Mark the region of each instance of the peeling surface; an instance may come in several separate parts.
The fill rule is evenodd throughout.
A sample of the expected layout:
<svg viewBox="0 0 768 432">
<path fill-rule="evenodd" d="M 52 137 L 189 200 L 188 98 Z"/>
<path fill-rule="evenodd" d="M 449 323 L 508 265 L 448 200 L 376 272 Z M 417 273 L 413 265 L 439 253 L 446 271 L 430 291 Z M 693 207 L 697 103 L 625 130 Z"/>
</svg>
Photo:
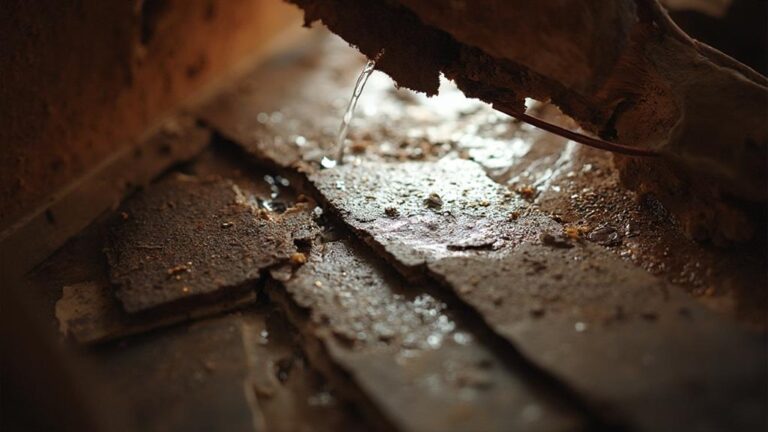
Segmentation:
<svg viewBox="0 0 768 432">
<path fill-rule="evenodd" d="M 211 303 L 203 302 L 167 310 L 129 314 L 124 311 L 108 279 L 109 266 L 102 250 L 112 219 L 97 221 L 38 268 L 30 278 L 30 292 L 44 294 L 47 320 L 55 313 L 60 329 L 77 342 L 99 344 L 81 350 L 89 371 L 103 376 L 103 385 L 118 397 L 134 422 L 125 427 L 131 430 L 185 431 L 210 430 L 302 431 L 371 430 L 358 415 L 312 367 L 303 356 L 301 343 L 294 330 L 269 317 L 262 306 L 242 308 L 255 302 L 256 293 L 252 290 L 237 292 Z M 240 153 L 234 155 L 225 148 L 214 145 L 190 164 L 179 168 L 186 173 L 201 177 L 199 181 L 233 183 L 239 186 L 244 201 L 261 207 L 281 202 L 287 207 L 297 201 L 283 178 L 244 162 Z M 303 242 L 314 236 L 316 228 L 310 224 L 311 229 L 295 231 L 292 237 Z M 210 317 L 229 308 L 240 308 L 236 314 Z M 170 326 L 186 319 L 197 322 Z M 286 214 L 278 212 L 281 217 L 292 217 L 290 207 Z M 122 215 L 117 210 L 116 217 L 122 222 Z M 288 375 L 284 383 L 278 376 Z"/>
<path fill-rule="evenodd" d="M 221 133 L 258 158 L 304 173 L 321 203 L 410 279 L 429 277 L 442 283 L 486 320 L 487 325 L 521 351 L 535 365 L 545 369 L 601 409 L 609 407 L 632 427 L 642 430 L 668 430 L 754 428 L 767 421 L 758 406 L 764 398 L 766 352 L 760 333 L 750 333 L 706 310 L 672 285 L 680 285 L 711 306 L 715 296 L 734 299 L 729 307 L 713 306 L 721 313 L 765 329 L 765 252 L 719 251 L 688 240 L 654 200 L 639 201 L 636 194 L 622 189 L 611 157 L 512 122 L 478 103 L 465 101 L 448 85 L 433 100 L 391 88 L 391 82 L 374 73 L 360 101 L 357 118 L 352 124 L 345 164 L 321 171 L 317 162 L 324 156 L 335 154 L 332 144 L 349 92 L 364 61 L 333 41 L 310 52 L 296 52 L 294 61 L 283 58 L 259 69 L 239 86 L 202 110 L 202 117 Z M 572 128 L 573 124 L 546 106 L 534 106 L 538 116 Z"/>
<path fill-rule="evenodd" d="M 481 343 L 456 319 L 443 302 L 430 295 L 428 288 L 408 284 L 371 254 L 347 241 L 335 241 L 315 247 L 308 263 L 284 284 L 293 302 L 309 313 L 308 320 L 301 326 L 309 333 L 308 337 L 320 339 L 334 361 L 341 366 L 395 425 L 402 430 L 440 431 L 485 430 L 578 430 L 582 421 L 574 412 L 547 399 L 536 385 L 523 379 L 521 373 L 510 371 L 500 358 Z"/>
<path fill-rule="evenodd" d="M 484 176 L 480 168 L 471 162 L 443 160 L 435 163 L 365 164 L 321 171 L 310 178 L 320 193 L 343 220 L 397 266 L 409 272 L 422 271 L 446 284 L 465 302 L 481 313 L 486 323 L 520 349 L 525 356 L 583 392 L 588 398 L 608 403 L 635 424 L 649 430 L 673 430 L 693 425 L 693 429 L 722 428 L 735 423 L 747 427 L 761 424 L 764 418 L 759 407 L 766 391 L 755 379 L 764 376 L 766 355 L 759 337 L 750 336 L 732 325 L 707 312 L 663 282 L 591 243 L 566 237 L 564 227 L 533 209 L 512 220 L 506 215 L 521 208 L 519 202 L 505 200 L 506 190 Z M 403 216 L 393 219 L 381 212 L 367 197 L 397 202 Z M 446 202 L 439 212 L 424 204 L 421 193 L 435 187 Z M 489 247 L 453 251 L 451 245 L 468 241 Z M 739 412 L 716 409 L 727 405 L 738 400 Z M 477 204 L 481 197 L 489 203 Z"/>
<path fill-rule="evenodd" d="M 467 100 L 455 86 L 443 80 L 438 97 L 429 98 L 395 87 L 386 75 L 374 72 L 361 98 L 348 141 L 346 164 L 381 161 L 429 161 L 447 157 L 470 159 L 479 163 L 490 177 L 582 236 L 610 248 L 612 252 L 689 291 L 709 307 L 757 329 L 765 329 L 767 301 L 763 288 L 768 282 L 765 245 L 726 250 L 690 241 L 657 200 L 640 198 L 622 186 L 611 155 L 576 144 L 518 123 L 475 100 Z M 288 57 L 279 57 L 259 68 L 229 92 L 225 92 L 201 110 L 202 118 L 257 158 L 313 174 L 323 156 L 334 154 L 334 137 L 357 74 L 365 60 L 336 38 L 319 38 L 319 42 Z M 535 115 L 570 129 L 576 125 L 552 106 L 529 104 Z M 616 230 L 613 239 L 599 235 L 598 230 Z"/>
<path fill-rule="evenodd" d="M 227 292 L 248 289 L 245 285 L 258 279 L 264 269 L 287 260 L 297 251 L 295 242 L 311 237 L 314 229 L 310 214 L 305 207 L 301 206 L 280 214 L 260 208 L 257 199 L 231 182 L 223 180 L 207 180 L 178 175 L 154 185 L 149 189 L 126 202 L 118 212 L 122 217 L 113 227 L 107 248 L 111 281 L 118 286 L 117 295 L 127 312 L 133 313 L 204 296 L 219 296 Z"/>
</svg>

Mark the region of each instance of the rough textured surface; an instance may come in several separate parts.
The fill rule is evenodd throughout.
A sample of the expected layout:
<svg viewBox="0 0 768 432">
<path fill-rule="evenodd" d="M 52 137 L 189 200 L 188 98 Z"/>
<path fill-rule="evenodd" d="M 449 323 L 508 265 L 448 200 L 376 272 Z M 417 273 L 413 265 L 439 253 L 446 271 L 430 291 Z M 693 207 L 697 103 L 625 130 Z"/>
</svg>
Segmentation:
<svg viewBox="0 0 768 432">
<path fill-rule="evenodd" d="M 279 0 L 131 0 L 112 5 L 96 0 L 57 4 L 13 0 L 4 2 L 0 22 L 0 74 L 3 84 L 0 88 L 0 139 L 4 146 L 0 158 L 0 230 L 46 202 L 48 196 L 79 179 L 116 152 L 129 147 L 163 115 L 245 62 L 288 25 L 298 26 L 301 18 L 294 9 Z"/>
<path fill-rule="evenodd" d="M 768 152 L 768 125 L 763 121 L 768 110 L 768 79 L 717 51 L 691 39 L 678 29 L 655 0 L 608 2 L 565 1 L 556 6 L 527 2 L 476 1 L 470 8 L 463 2 L 447 4 L 430 0 L 407 0 L 400 2 L 373 2 L 390 11 L 382 17 L 402 23 L 406 31 L 368 32 L 370 24 L 379 22 L 381 14 L 337 0 L 296 0 L 310 22 L 319 19 L 372 59 L 377 54 L 366 48 L 382 45 L 395 61 L 411 68 L 385 69 L 399 84 L 432 94 L 435 89 L 414 85 L 408 70 L 429 71 L 436 77 L 440 71 L 456 82 L 466 95 L 482 99 L 505 112 L 523 112 L 525 96 L 554 103 L 584 128 L 619 143 L 655 149 L 663 156 L 657 160 L 619 158 L 625 184 L 644 194 L 656 195 L 681 221 L 692 237 L 723 243 L 748 241 L 756 236 L 755 228 L 764 226 L 764 216 L 745 204 L 757 202 L 764 208 L 768 180 L 763 162 Z M 410 57 L 397 58 L 398 48 L 415 34 L 433 34 L 436 30 L 454 37 L 413 61 Z M 414 13 L 425 23 L 412 26 Z M 740 231 L 720 228 L 741 225 Z"/>
<path fill-rule="evenodd" d="M 115 409 L 100 399 L 97 408 L 127 430 L 174 430 L 247 429 L 293 432 L 308 431 L 371 430 L 353 407 L 307 363 L 301 339 L 273 307 L 234 305 L 224 301 L 191 305 L 173 310 L 171 314 L 125 314 L 107 279 L 109 268 L 102 250 L 109 230 L 108 219 L 98 221 L 41 265 L 30 277 L 28 293 L 42 295 L 41 322 L 50 321 L 55 312 L 59 326 L 77 341 L 109 341 L 118 337 L 120 342 L 99 344 L 83 350 L 83 369 L 102 378 L 96 382 L 117 399 Z M 208 178 L 223 177 L 230 179 L 262 206 L 282 207 L 296 201 L 284 179 L 247 163 L 240 152 L 215 144 L 191 163 L 178 168 L 186 173 Z M 237 314 L 216 318 L 207 317 L 231 306 L 241 307 Z M 80 380 L 77 387 L 100 396 L 88 383 Z M 124 411 L 133 422 L 120 423 L 114 415 Z M 159 328 L 192 318 L 198 323 L 177 325 L 165 330 Z M 251 304 L 256 292 L 245 291 L 242 298 Z"/>
<path fill-rule="evenodd" d="M 514 190 L 529 186 L 531 204 L 561 221 L 574 235 L 603 246 L 617 255 L 642 267 L 647 271 L 681 287 L 718 312 L 741 321 L 756 329 L 765 329 L 767 301 L 763 287 L 768 286 L 768 275 L 764 270 L 767 265 L 765 245 L 729 250 L 699 244 L 685 237 L 678 226 L 657 200 L 639 199 L 636 194 L 621 187 L 618 173 L 608 154 L 567 142 L 538 139 L 517 158 L 492 159 L 484 152 L 472 152 L 476 160 L 494 180 Z"/>
<path fill-rule="evenodd" d="M 175 176 L 154 185 L 148 190 L 129 200 L 118 212 L 121 216 L 114 226 L 107 249 L 111 269 L 110 278 L 118 287 L 117 295 L 126 311 L 133 313 L 203 296 L 217 296 L 229 291 L 250 288 L 245 284 L 256 280 L 266 268 L 288 260 L 297 250 L 295 242 L 311 238 L 314 227 L 310 214 L 304 207 L 293 208 L 282 214 L 261 209 L 255 197 L 243 191 L 232 182 L 220 180 L 203 180 L 186 176 Z"/>
<path fill-rule="evenodd" d="M 455 54 L 455 49 L 450 37 L 438 30 L 426 28 L 417 17 L 394 3 L 376 1 L 367 3 L 364 8 L 356 7 L 355 1 L 343 0 L 333 0 L 329 2 L 293 1 L 305 10 L 305 25 L 309 25 L 314 21 L 321 19 L 332 29 L 339 34 L 350 34 L 359 33 L 361 28 L 365 28 L 366 35 L 354 41 L 361 51 L 371 58 L 379 58 L 378 67 L 396 78 L 401 85 L 431 94 L 437 93 L 439 82 L 437 73 Z M 328 13 L 328 9 L 333 9 L 335 13 Z M 431 55 L 425 56 L 425 51 Z"/>
<path fill-rule="evenodd" d="M 479 167 L 471 162 L 445 160 L 435 163 L 363 164 L 322 171 L 311 177 L 320 194 L 344 221 L 402 270 L 423 271 L 450 287 L 459 297 L 481 313 L 487 324 L 521 350 L 525 356 L 572 385 L 591 399 L 610 404 L 633 425 L 647 430 L 719 429 L 736 424 L 744 428 L 754 427 L 766 421 L 759 407 L 766 396 L 764 386 L 766 353 L 759 337 L 752 336 L 706 312 L 672 288 L 592 244 L 571 238 L 561 225 L 535 211 L 525 214 L 503 189 L 483 175 Z M 439 190 L 442 206 L 424 199 Z M 393 217 L 383 211 L 384 206 L 396 206 L 400 215 Z M 740 410 L 727 409 L 735 399 Z"/>
<path fill-rule="evenodd" d="M 542 233 L 560 234 L 562 227 L 551 219 L 535 211 L 521 219 L 520 214 L 526 211 L 527 204 L 521 197 L 491 181 L 476 163 L 459 159 L 444 159 L 436 163 L 418 162 L 390 163 L 364 163 L 344 166 L 315 173 L 309 178 L 320 194 L 345 222 L 362 235 L 370 238 L 405 268 L 416 268 L 449 256 L 496 255 L 521 243 L 538 241 Z M 397 215 L 387 214 L 386 208 L 395 208 Z"/>
<path fill-rule="evenodd" d="M 555 3 L 545 2 L 532 3 L 526 0 L 498 1 L 484 1 L 468 3 L 458 3 L 447 6 L 439 0 L 400 0 L 402 4 L 416 13 L 426 25 L 445 31 L 463 44 L 479 48 L 494 58 L 513 60 L 555 80 L 576 91 L 586 93 L 601 86 L 603 81 L 617 62 L 623 50 L 629 42 L 628 30 L 635 19 L 635 6 L 633 2 L 609 0 L 590 1 L 568 0 Z M 574 37 L 565 39 L 563 33 Z"/>
<path fill-rule="evenodd" d="M 364 391 L 367 396 L 398 429 L 418 431 L 511 430 L 575 430 L 582 422 L 571 409 L 560 406 L 546 398 L 539 384 L 526 381 L 522 370 L 510 371 L 504 361 L 475 338 L 443 303 L 427 293 L 429 287 L 409 285 L 369 253 L 346 240 L 316 245 L 308 262 L 284 286 L 293 301 L 309 315 L 299 327 L 308 333 L 307 337 L 320 339 L 330 356 Z"/>
<path fill-rule="evenodd" d="M 477 161 L 492 178 L 543 211 L 560 220 L 573 232 L 607 247 L 612 252 L 684 288 L 720 312 L 759 328 L 766 328 L 765 266 L 767 262 L 764 244 L 746 248 L 725 250 L 692 241 L 658 201 L 623 188 L 611 154 L 581 146 L 519 123 L 481 103 L 465 99 L 458 88 L 443 81 L 439 96 L 429 98 L 401 89 L 395 89 L 386 75 L 376 72 L 370 78 L 358 105 L 347 142 L 346 164 L 368 161 L 417 161 L 456 157 Z M 201 110 L 204 120 L 257 158 L 287 168 L 315 172 L 324 156 L 335 157 L 334 138 L 355 78 L 365 62 L 339 40 L 327 39 L 273 59 Z M 550 105 L 534 105 L 529 108 L 537 116 L 570 128 L 573 123 Z"/>
</svg>

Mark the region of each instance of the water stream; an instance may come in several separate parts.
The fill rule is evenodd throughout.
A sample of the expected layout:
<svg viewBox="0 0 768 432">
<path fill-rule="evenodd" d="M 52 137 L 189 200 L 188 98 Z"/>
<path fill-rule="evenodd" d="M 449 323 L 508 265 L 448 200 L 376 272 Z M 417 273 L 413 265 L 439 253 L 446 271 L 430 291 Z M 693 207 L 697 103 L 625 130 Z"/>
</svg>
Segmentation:
<svg viewBox="0 0 768 432">
<path fill-rule="evenodd" d="M 337 155 L 336 159 L 323 158 L 321 163 L 324 168 L 331 168 L 339 164 L 343 164 L 345 150 L 346 146 L 345 143 L 350 124 L 354 116 L 354 112 L 359 99 L 370 76 L 375 68 L 375 60 L 369 60 L 358 77 L 352 95 L 341 122 L 338 132 L 336 142 Z"/>
</svg>

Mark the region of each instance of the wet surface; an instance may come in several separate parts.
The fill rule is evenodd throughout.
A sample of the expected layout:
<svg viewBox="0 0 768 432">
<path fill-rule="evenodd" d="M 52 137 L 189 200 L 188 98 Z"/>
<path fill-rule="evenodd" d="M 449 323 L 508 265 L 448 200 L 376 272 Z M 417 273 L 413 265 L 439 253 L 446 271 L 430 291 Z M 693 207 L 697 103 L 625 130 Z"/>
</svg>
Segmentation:
<svg viewBox="0 0 768 432">
<path fill-rule="evenodd" d="M 160 431 L 207 431 L 221 429 L 223 424 L 230 431 L 265 431 L 258 424 L 259 413 L 254 411 L 244 391 L 244 385 L 249 372 L 242 341 L 241 316 L 234 314 L 164 330 L 103 347 L 93 352 L 89 358 L 94 372 L 103 378 L 105 385 L 127 402 L 126 408 L 133 423 L 126 426 L 128 430 Z"/>
<path fill-rule="evenodd" d="M 337 391 L 308 363 L 300 337 L 281 312 L 273 307 L 262 307 L 243 311 L 243 340 L 250 370 L 250 385 L 246 389 L 254 398 L 262 415 L 265 430 L 277 432 L 290 432 L 371 430 L 372 426 L 366 423 L 355 408 L 339 396 Z"/>
<path fill-rule="evenodd" d="M 122 216 L 113 227 L 107 248 L 111 281 L 118 286 L 117 295 L 127 312 L 133 313 L 205 296 L 221 296 L 227 292 L 248 289 L 247 283 L 256 281 L 266 268 L 288 260 L 297 250 L 295 243 L 313 236 L 311 216 L 306 206 L 297 207 L 283 213 L 266 210 L 254 196 L 231 181 L 202 179 L 183 175 L 175 175 L 156 184 L 151 188 L 128 200 L 117 212 Z"/>
<path fill-rule="evenodd" d="M 293 303 L 308 313 L 300 327 L 310 334 L 306 337 L 319 339 L 334 362 L 346 372 L 390 422 L 402 430 L 442 431 L 485 430 L 577 430 L 582 420 L 572 410 L 559 406 L 544 396 L 540 387 L 524 380 L 521 371 L 510 371 L 504 361 L 478 341 L 443 302 L 430 295 L 428 287 L 408 284 L 376 257 L 349 241 L 341 240 L 317 245 L 307 263 L 284 285 Z"/>
<path fill-rule="evenodd" d="M 337 397 L 335 391 L 304 359 L 300 338 L 283 318 L 274 318 L 274 308 L 254 304 L 256 292 L 248 290 L 230 298 L 198 303 L 166 313 L 126 314 L 108 279 L 109 266 L 103 251 L 112 218 L 96 222 L 40 266 L 29 278 L 29 289 L 40 297 L 42 319 L 52 321 L 52 332 L 57 325 L 62 334 L 79 343 L 93 344 L 81 353 L 87 367 L 116 398 L 133 422 L 126 425 L 128 430 L 243 430 L 298 431 L 371 430 L 347 402 Z M 295 197 L 281 177 L 243 162 L 240 154 L 234 154 L 228 148 L 214 145 L 190 164 L 180 167 L 181 171 L 214 181 L 225 178 L 235 183 L 256 202 L 278 201 L 295 204 Z M 237 313 L 215 317 L 228 309 L 241 309 Z M 311 237 L 309 229 L 300 239 Z M 196 319 L 192 324 L 178 322 Z"/>
<path fill-rule="evenodd" d="M 320 38 L 308 42 L 302 51 L 274 58 L 228 91 L 223 93 L 201 108 L 199 114 L 204 121 L 226 137 L 235 141 L 257 158 L 278 166 L 310 170 L 318 169 L 324 156 L 333 159 L 337 156 L 337 134 L 357 77 L 366 60 L 338 41 Z M 477 131 L 493 131 L 507 137 L 511 132 L 506 116 L 491 110 L 478 101 L 468 102 L 460 92 L 446 81 L 441 88 L 443 95 L 438 99 L 415 94 L 407 90 L 394 88 L 391 79 L 376 70 L 369 78 L 349 127 L 344 163 L 353 163 L 360 160 L 419 160 L 432 159 L 463 150 L 469 151 L 479 145 Z M 507 149 L 504 141 L 499 140 L 493 143 L 499 151 Z"/>
<path fill-rule="evenodd" d="M 754 329 L 762 331 L 766 328 L 766 311 L 768 304 L 764 289 L 768 284 L 767 262 L 764 244 L 725 248 L 695 242 L 685 237 L 680 229 L 659 203 L 652 198 L 640 199 L 633 193 L 620 187 L 618 175 L 609 155 L 571 143 L 541 142 L 539 146 L 552 153 L 566 156 L 546 167 L 514 171 L 499 179 L 514 188 L 518 184 L 530 184 L 536 187 L 535 206 L 561 220 L 563 224 L 578 231 L 583 238 L 606 247 L 615 254 L 685 290 L 708 307 L 728 317 L 734 318 Z"/>
<path fill-rule="evenodd" d="M 530 360 L 569 383 L 590 398 L 611 404 L 634 425 L 649 430 L 674 430 L 689 425 L 694 429 L 721 428 L 734 423 L 748 428 L 765 420 L 759 408 L 766 391 L 754 379 L 764 376 L 765 353 L 762 340 L 706 311 L 676 289 L 598 246 L 569 234 L 565 227 L 524 204 L 486 176 L 474 162 L 445 160 L 429 163 L 363 164 L 318 172 L 310 178 L 331 209 L 383 255 L 408 274 L 420 271 L 443 283 L 483 316 L 488 325 L 515 345 Z M 444 204 L 437 209 L 423 199 L 431 190 L 438 190 Z M 388 217 L 377 204 L 383 200 L 382 206 L 397 205 L 400 217 Z M 730 412 L 708 408 L 727 405 L 737 399 L 742 411 Z"/>
<path fill-rule="evenodd" d="M 235 145 L 216 142 L 206 153 L 152 185 L 114 213 L 107 230 L 101 220 L 87 239 L 74 242 L 36 270 L 31 284 L 44 294 L 49 321 L 55 312 L 63 331 L 84 342 L 123 338 L 89 352 L 116 391 L 126 394 L 143 429 L 185 430 L 251 427 L 257 430 L 573 430 L 600 416 L 633 430 L 752 430 L 765 424 L 765 334 L 739 328 L 735 319 L 761 330 L 765 321 L 765 258 L 759 252 L 714 250 L 686 240 L 658 204 L 621 189 L 610 157 L 542 133 L 508 119 L 443 84 L 439 98 L 428 98 L 395 89 L 382 73 L 372 74 L 350 127 L 344 164 L 322 169 L 323 157 L 334 156 L 336 135 L 355 79 L 365 61 L 343 44 L 321 39 L 276 57 L 201 111 L 202 121 Z M 265 280 L 270 305 L 159 331 L 155 328 L 236 306 L 240 294 L 250 302 Z M 567 124 L 556 112 L 539 104 L 537 116 Z M 682 287 L 722 314 L 702 308 Z M 119 284 L 120 301 L 115 297 L 109 277 Z M 345 224 L 359 239 L 332 227 Z M 109 235 L 109 264 L 101 251 Z"/>
<path fill-rule="evenodd" d="M 431 98 L 394 88 L 391 80 L 379 71 L 373 73 L 362 95 L 347 138 L 346 164 L 381 161 L 428 161 L 446 157 L 469 159 L 478 162 L 492 179 L 589 240 L 602 245 L 614 253 L 679 286 L 711 308 L 756 329 L 765 329 L 767 303 L 764 288 L 768 283 L 765 245 L 726 250 L 690 241 L 654 199 L 642 200 L 621 186 L 611 155 L 572 143 L 513 120 L 475 100 L 467 100 L 455 86 L 443 81 L 439 96 Z M 356 77 L 366 60 L 336 38 L 319 38 L 302 49 L 276 57 L 200 110 L 205 122 L 261 160 L 311 173 L 319 169 L 323 156 L 334 156 L 335 136 Z M 534 115 L 569 128 L 574 124 L 549 106 L 530 104 Z"/>
<path fill-rule="evenodd" d="M 493 255 L 521 243 L 538 240 L 541 234 L 551 231 L 556 234 L 563 229 L 548 217 L 535 212 L 529 214 L 529 205 L 514 193 L 506 190 L 488 179 L 476 163 L 460 159 L 444 159 L 438 162 L 362 163 L 319 172 L 309 177 L 319 194 L 352 228 L 385 250 L 401 267 L 414 268 L 450 256 Z M 397 209 L 397 216 L 386 215 L 386 208 Z"/>
<path fill-rule="evenodd" d="M 620 187 L 611 157 L 515 123 L 475 102 L 467 102 L 451 85 L 443 84 L 439 98 L 429 99 L 394 90 L 386 78 L 374 72 L 358 106 L 358 118 L 352 122 L 345 164 L 322 170 L 318 161 L 331 152 L 332 134 L 341 118 L 343 103 L 335 103 L 333 97 L 347 94 L 363 61 L 330 42 L 315 57 L 306 53 L 301 62 L 270 63 L 203 110 L 203 119 L 258 158 L 306 173 L 317 199 L 404 274 L 414 278 L 427 276 L 444 283 L 483 317 L 487 324 L 521 350 L 531 361 L 571 385 L 593 402 L 607 403 L 632 426 L 651 430 L 761 424 L 765 419 L 755 407 L 766 394 L 753 383 L 764 381 L 765 352 L 758 335 L 752 335 L 700 307 L 674 285 L 678 285 L 704 300 L 706 305 L 758 328 L 764 327 L 764 256 L 748 251 L 721 251 L 690 242 L 654 200 L 641 201 Z M 546 106 L 534 106 L 538 116 L 568 126 L 568 121 Z M 280 73 L 294 74 L 279 91 L 285 97 L 273 98 L 267 86 L 281 87 Z M 741 400 L 742 411 L 729 413 L 730 400 Z M 707 300 L 720 295 L 727 299 L 724 305 Z"/>
</svg>

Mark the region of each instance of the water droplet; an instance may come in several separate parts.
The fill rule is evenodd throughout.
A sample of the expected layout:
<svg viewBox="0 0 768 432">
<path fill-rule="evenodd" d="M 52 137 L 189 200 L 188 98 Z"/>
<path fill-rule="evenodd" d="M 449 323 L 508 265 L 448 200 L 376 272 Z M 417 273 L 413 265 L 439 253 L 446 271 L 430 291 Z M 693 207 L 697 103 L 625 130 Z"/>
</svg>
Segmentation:
<svg viewBox="0 0 768 432">
<path fill-rule="evenodd" d="M 576 322 L 574 326 L 574 329 L 578 332 L 583 332 L 587 329 L 587 325 L 583 322 Z"/>
<path fill-rule="evenodd" d="M 453 335 L 453 341 L 460 345 L 465 345 L 471 342 L 473 337 L 469 334 L 464 332 L 458 332 Z"/>
<path fill-rule="evenodd" d="M 324 391 L 311 396 L 308 399 L 308 404 L 311 406 L 327 406 L 332 405 L 335 401 L 335 399 L 328 391 Z"/>
<path fill-rule="evenodd" d="M 330 169 L 336 167 L 337 163 L 337 161 L 326 157 L 323 157 L 320 163 L 323 168 Z"/>
<path fill-rule="evenodd" d="M 438 334 L 433 334 L 427 337 L 427 343 L 430 348 L 436 349 L 440 347 L 442 340 L 442 336 Z"/>
<path fill-rule="evenodd" d="M 279 176 L 275 176 L 275 179 L 278 184 L 284 187 L 289 187 L 290 185 L 290 181 L 287 179 L 283 177 Z"/>
<path fill-rule="evenodd" d="M 280 123 L 283 119 L 283 114 L 279 111 L 274 111 L 270 116 L 270 121 L 274 123 Z"/>
</svg>

